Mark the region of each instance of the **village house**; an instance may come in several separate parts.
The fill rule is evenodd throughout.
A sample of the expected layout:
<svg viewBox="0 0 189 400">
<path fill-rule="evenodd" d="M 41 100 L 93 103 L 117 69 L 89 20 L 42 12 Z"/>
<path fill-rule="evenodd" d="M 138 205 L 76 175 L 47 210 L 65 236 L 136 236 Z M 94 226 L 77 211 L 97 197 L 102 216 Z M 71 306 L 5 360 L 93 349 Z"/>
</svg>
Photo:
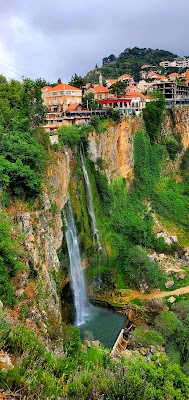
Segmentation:
<svg viewBox="0 0 189 400">
<path fill-rule="evenodd" d="M 99 100 L 107 98 L 109 94 L 109 89 L 106 87 L 102 85 L 98 85 L 94 87 L 90 87 L 85 93 L 85 95 L 90 94 L 88 93 L 92 93 L 94 94 L 94 98 L 95 100 Z"/>
<path fill-rule="evenodd" d="M 42 91 L 42 96 L 44 103 L 48 108 L 50 113 L 51 112 L 59 112 L 63 111 L 63 112 L 67 109 L 69 104 L 73 104 L 76 103 L 78 104 L 82 102 L 82 90 L 67 84 L 63 83 L 62 83 L 53 87 L 47 86 L 46 86 L 41 89 Z"/>
<path fill-rule="evenodd" d="M 178 79 L 180 76 L 180 74 L 176 72 L 174 72 L 168 75 L 169 80 L 173 81 L 177 81 L 175 80 Z"/>
<path fill-rule="evenodd" d="M 136 92 L 128 92 L 128 93 L 121 97 L 120 98 L 116 97 L 99 100 L 99 105 L 104 109 L 106 109 L 110 107 L 114 109 L 119 110 L 120 113 L 124 115 L 131 115 L 134 113 L 137 115 L 144 109 L 146 105 L 146 101 L 149 101 L 146 96 L 145 97 L 142 93 Z"/>
<path fill-rule="evenodd" d="M 149 72 L 147 78 L 153 80 L 163 81 L 167 81 L 167 77 L 165 75 L 161 75 L 155 72 Z"/>
<path fill-rule="evenodd" d="M 128 74 L 125 74 L 121 75 L 119 78 L 118 76 L 118 80 L 117 78 L 118 82 L 123 82 L 127 84 L 131 84 L 134 83 L 134 80 L 132 76 Z"/>
<path fill-rule="evenodd" d="M 157 82 L 153 84 L 153 91 L 161 91 L 164 95 L 166 100 L 170 100 L 174 102 L 176 102 L 176 100 L 186 99 L 188 95 L 188 89 L 187 85 L 183 84 L 177 84 L 176 82 L 172 81 L 168 80 L 170 81 L 162 82 Z"/>
<path fill-rule="evenodd" d="M 137 87 L 134 85 L 128 85 L 125 90 L 126 94 L 128 92 L 134 92 L 138 91 Z"/>
<path fill-rule="evenodd" d="M 113 84 L 117 82 L 117 79 L 106 79 L 106 85 L 109 89 L 112 85 Z"/>
<path fill-rule="evenodd" d="M 152 82 L 148 82 L 145 80 L 140 80 L 137 85 L 137 88 L 139 92 L 148 92 L 152 86 Z"/>
<path fill-rule="evenodd" d="M 185 76 L 185 80 L 187 87 L 189 84 L 189 68 L 187 71 L 186 69 Z"/>
<path fill-rule="evenodd" d="M 173 60 L 175 61 L 170 61 L 166 60 L 161 62 L 160 63 L 159 65 L 165 68 L 171 67 L 182 68 L 188 68 L 189 66 L 189 58 L 183 57 L 178 57 Z"/>
</svg>

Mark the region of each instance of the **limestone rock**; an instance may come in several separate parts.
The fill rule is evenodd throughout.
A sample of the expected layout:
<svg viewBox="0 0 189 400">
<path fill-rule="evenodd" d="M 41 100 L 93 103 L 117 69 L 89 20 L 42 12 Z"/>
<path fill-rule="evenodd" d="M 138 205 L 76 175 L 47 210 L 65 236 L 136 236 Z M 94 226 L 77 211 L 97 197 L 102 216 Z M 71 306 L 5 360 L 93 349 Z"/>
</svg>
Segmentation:
<svg viewBox="0 0 189 400">
<path fill-rule="evenodd" d="M 174 281 L 172 280 L 170 280 L 166 282 L 165 285 L 165 286 L 167 289 L 172 287 L 174 285 Z"/>
<path fill-rule="evenodd" d="M 9 368 L 13 368 L 14 366 L 11 361 L 11 359 L 8 354 L 4 352 L 0 352 L 0 369 L 1 369 L 6 372 Z"/>
<path fill-rule="evenodd" d="M 133 178 L 133 166 L 134 168 L 132 145 L 133 147 L 133 135 L 137 129 L 143 129 L 143 122 L 141 116 L 133 118 L 131 117 L 127 117 L 122 120 L 120 124 L 117 125 L 113 124 L 103 133 L 99 134 L 94 131 L 89 133 L 88 139 L 89 141 L 89 156 L 92 161 L 96 162 L 100 158 L 104 161 L 104 165 L 107 175 L 109 179 L 114 179 L 122 177 L 127 178 L 127 182 Z"/>
<path fill-rule="evenodd" d="M 100 341 L 98 340 L 92 340 L 91 343 L 92 347 L 99 347 L 100 343 Z"/>
<path fill-rule="evenodd" d="M 170 296 L 172 297 L 169 297 L 167 301 L 172 304 L 173 303 L 177 300 L 176 299 L 174 296 Z"/>
</svg>

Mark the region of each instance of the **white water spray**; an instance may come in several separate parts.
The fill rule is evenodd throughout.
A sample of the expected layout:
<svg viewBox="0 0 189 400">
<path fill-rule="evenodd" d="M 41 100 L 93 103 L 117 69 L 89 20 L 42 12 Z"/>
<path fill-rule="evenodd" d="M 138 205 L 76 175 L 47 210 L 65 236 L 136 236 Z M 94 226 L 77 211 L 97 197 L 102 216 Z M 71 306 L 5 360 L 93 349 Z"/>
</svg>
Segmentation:
<svg viewBox="0 0 189 400">
<path fill-rule="evenodd" d="M 80 153 L 82 168 L 85 182 L 87 195 L 87 206 L 90 219 L 92 228 L 92 233 L 94 237 L 96 237 L 98 248 L 98 253 L 101 253 L 103 250 L 102 244 L 100 238 L 99 231 L 97 227 L 94 209 L 93 204 L 91 187 L 87 170 L 85 162 L 83 145 L 81 141 Z"/>
<path fill-rule="evenodd" d="M 88 306 L 89 308 L 86 292 L 85 282 L 81 262 L 81 258 L 80 254 L 76 228 L 72 210 L 70 202 L 68 201 L 64 208 L 63 213 L 67 229 L 65 235 L 66 235 L 66 239 L 69 257 L 70 264 L 70 268 L 71 280 L 74 298 L 74 302 L 76 311 L 76 325 L 78 326 L 82 324 L 86 321 L 88 313 Z"/>
</svg>

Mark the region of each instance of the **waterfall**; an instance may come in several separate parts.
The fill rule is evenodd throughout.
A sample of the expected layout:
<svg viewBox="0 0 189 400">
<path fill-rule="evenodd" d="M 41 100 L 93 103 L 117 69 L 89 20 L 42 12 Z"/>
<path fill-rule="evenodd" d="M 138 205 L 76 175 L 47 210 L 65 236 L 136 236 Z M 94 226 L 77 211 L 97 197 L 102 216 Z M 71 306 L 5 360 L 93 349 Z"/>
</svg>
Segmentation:
<svg viewBox="0 0 189 400">
<path fill-rule="evenodd" d="M 89 178 L 85 162 L 83 145 L 81 141 L 80 151 L 81 161 L 84 178 L 86 187 L 87 197 L 87 206 L 90 219 L 92 228 L 92 233 L 94 237 L 96 237 L 98 248 L 98 250 L 99 254 L 103 250 L 100 238 L 99 232 L 97 227 L 96 222 L 95 214 L 93 205 L 92 194 Z"/>
<path fill-rule="evenodd" d="M 84 323 L 87 317 L 88 305 L 85 283 L 84 277 L 82 269 L 80 252 L 79 247 L 76 228 L 70 201 L 68 201 L 64 208 L 63 213 L 65 222 L 67 229 L 65 235 L 66 235 L 66 239 L 69 257 L 70 265 L 70 270 L 72 287 L 76 312 L 76 325 L 78 326 Z"/>
</svg>

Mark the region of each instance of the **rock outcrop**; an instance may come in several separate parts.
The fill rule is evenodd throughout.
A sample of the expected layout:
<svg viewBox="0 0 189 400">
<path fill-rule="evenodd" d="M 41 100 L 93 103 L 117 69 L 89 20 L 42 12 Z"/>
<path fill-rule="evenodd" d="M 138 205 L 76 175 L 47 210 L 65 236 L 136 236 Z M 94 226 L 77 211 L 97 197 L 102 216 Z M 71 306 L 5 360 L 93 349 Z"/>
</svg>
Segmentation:
<svg viewBox="0 0 189 400">
<path fill-rule="evenodd" d="M 171 110 L 166 110 L 165 114 L 164 115 L 164 120 L 162 126 L 161 135 L 169 135 L 173 133 L 173 132 L 178 133 L 180 133 L 181 137 L 181 140 L 185 148 L 189 147 L 189 106 L 175 106 L 170 109 Z"/>
<path fill-rule="evenodd" d="M 67 200 L 70 174 L 69 164 L 71 153 L 57 153 L 52 155 L 51 165 L 47 172 L 46 182 L 43 188 L 43 193 L 35 209 L 30 212 L 19 212 L 15 206 L 14 215 L 14 222 L 19 225 L 24 234 L 24 245 L 27 253 L 28 265 L 28 271 L 21 271 L 17 276 L 14 283 L 19 304 L 17 308 L 18 315 L 25 320 L 25 324 L 30 327 L 40 327 L 41 332 L 48 339 L 55 339 L 61 335 L 61 312 L 59 290 L 60 292 L 60 281 L 62 272 L 59 259 L 57 253 L 62 243 L 63 238 L 62 225 L 62 210 Z"/>
<path fill-rule="evenodd" d="M 143 128 L 142 116 L 137 116 L 133 117 L 131 116 L 123 119 L 118 125 L 114 124 L 110 125 L 104 133 L 97 133 L 94 131 L 89 134 L 89 156 L 95 163 L 99 159 L 103 160 L 106 173 L 109 179 L 113 179 L 122 177 L 126 178 L 128 183 L 132 180 L 133 176 L 133 136 L 136 130 Z"/>
</svg>

